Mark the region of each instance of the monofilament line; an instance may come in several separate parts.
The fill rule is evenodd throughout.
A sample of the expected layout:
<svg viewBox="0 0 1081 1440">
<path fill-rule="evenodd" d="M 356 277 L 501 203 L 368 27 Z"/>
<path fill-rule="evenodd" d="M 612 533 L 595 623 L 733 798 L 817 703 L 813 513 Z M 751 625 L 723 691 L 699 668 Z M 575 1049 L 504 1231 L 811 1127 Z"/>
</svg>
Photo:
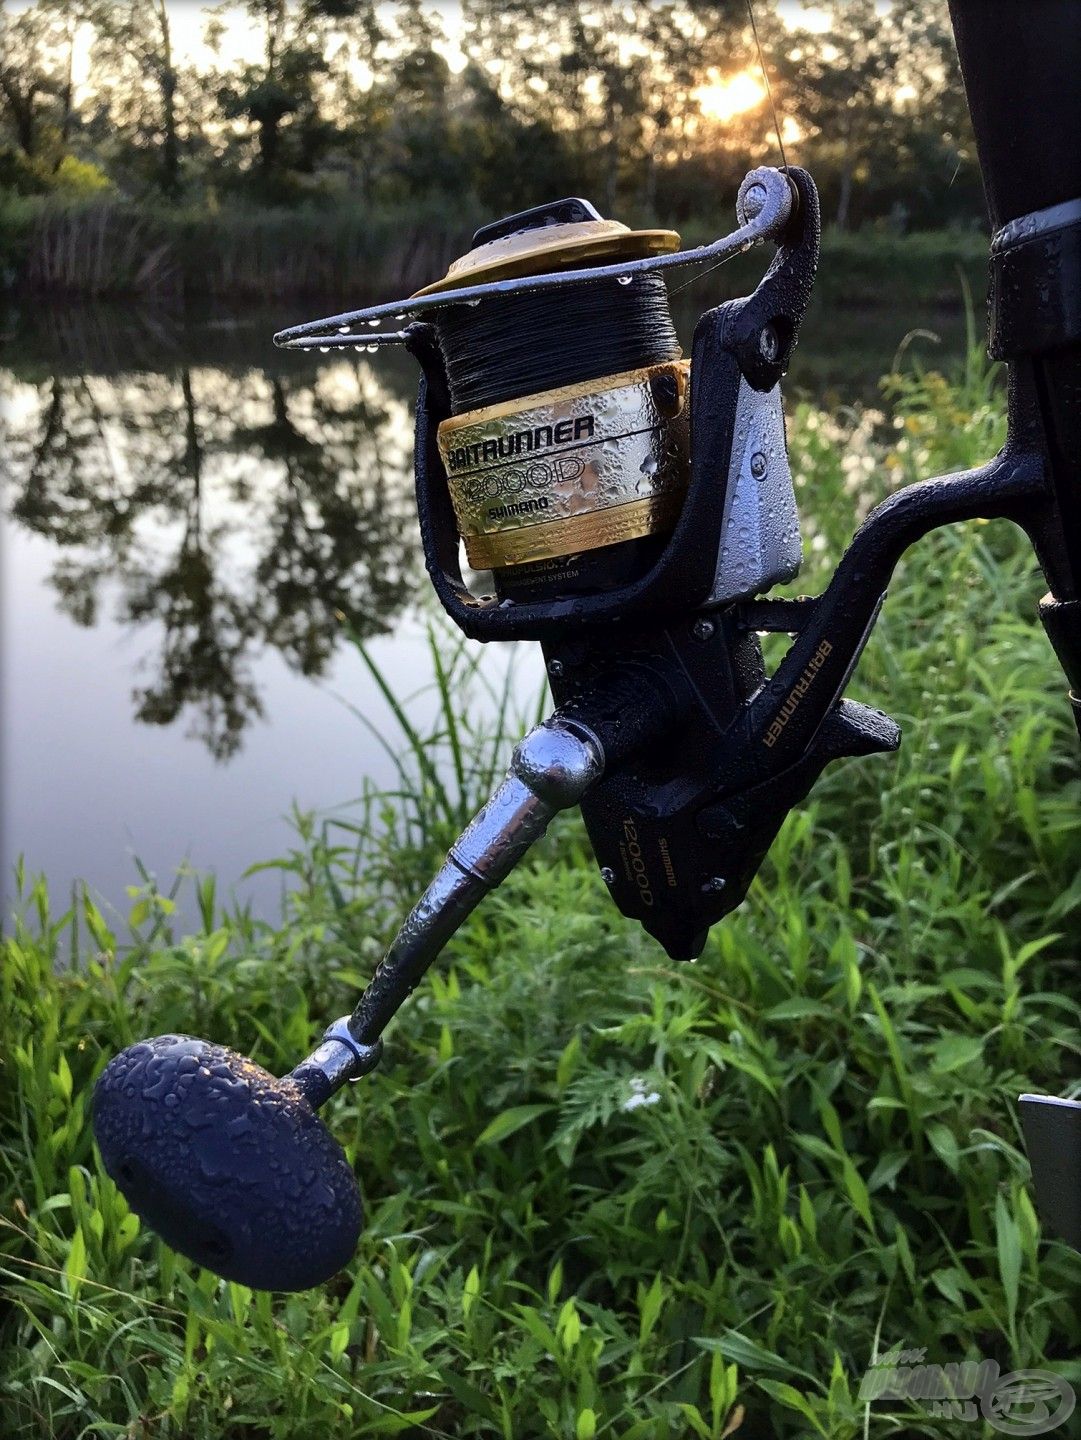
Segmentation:
<svg viewBox="0 0 1081 1440">
<path fill-rule="evenodd" d="M 773 95 L 763 51 L 758 34 L 753 7 L 753 0 L 747 0 L 747 6 L 753 37 L 755 42 L 760 69 L 770 107 L 784 172 L 788 174 L 788 165 L 784 148 L 780 123 Z"/>
</svg>

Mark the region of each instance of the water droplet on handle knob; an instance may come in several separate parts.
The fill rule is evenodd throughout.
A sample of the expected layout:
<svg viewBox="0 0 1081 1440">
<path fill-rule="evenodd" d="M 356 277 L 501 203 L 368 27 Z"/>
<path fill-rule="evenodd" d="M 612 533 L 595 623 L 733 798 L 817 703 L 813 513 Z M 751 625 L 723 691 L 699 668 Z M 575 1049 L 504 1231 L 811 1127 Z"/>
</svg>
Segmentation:
<svg viewBox="0 0 1081 1440">
<path fill-rule="evenodd" d="M 363 1220 L 357 1183 L 341 1148 L 293 1080 L 275 1077 L 236 1051 L 183 1035 L 166 1035 L 131 1046 L 111 1061 L 96 1084 L 93 1106 L 93 1127 L 105 1167 L 136 1213 L 172 1247 L 220 1275 L 255 1289 L 294 1291 L 321 1285 L 350 1261 Z"/>
</svg>

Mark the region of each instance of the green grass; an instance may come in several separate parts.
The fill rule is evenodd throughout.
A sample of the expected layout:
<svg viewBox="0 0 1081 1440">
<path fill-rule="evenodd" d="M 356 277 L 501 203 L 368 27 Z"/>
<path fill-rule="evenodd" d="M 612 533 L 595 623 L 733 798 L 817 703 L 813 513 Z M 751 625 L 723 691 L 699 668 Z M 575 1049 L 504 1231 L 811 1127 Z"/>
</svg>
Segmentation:
<svg viewBox="0 0 1081 1440">
<path fill-rule="evenodd" d="M 744 907 L 714 931 L 698 965 L 677 967 L 609 905 L 578 820 L 569 817 L 466 925 L 392 1029 L 382 1069 L 327 1107 L 361 1179 L 369 1220 L 354 1265 L 323 1290 L 292 1297 L 252 1294 L 181 1261 L 141 1227 L 99 1165 L 86 1120 L 92 1082 L 111 1054 L 136 1038 L 176 1028 L 240 1047 L 277 1072 L 289 1068 L 367 979 L 396 923 L 506 752 L 516 725 L 496 693 L 477 700 L 478 727 L 457 722 L 486 673 L 439 632 L 445 719 L 403 738 L 401 785 L 339 818 L 298 816 L 295 851 L 278 862 L 291 885 L 279 926 L 261 924 L 196 880 L 201 928 L 178 935 L 171 899 L 144 881 L 127 917 L 108 920 L 84 892 L 65 914 L 32 879 L 4 946 L 0 1107 L 3 1202 L 2 1434 L 14 1437 L 336 1437 L 391 1434 L 512 1437 L 941 1436 L 955 1430 L 897 1401 L 858 1405 L 859 1380 L 877 1352 L 925 1346 L 929 1363 L 993 1357 L 1003 1368 L 1050 1367 L 1079 1384 L 1078 1255 L 1040 1236 L 1014 1104 L 1021 1089 L 1067 1090 L 1078 1074 L 1077 941 L 1081 919 L 1081 778 L 1063 682 L 1034 616 L 1041 585 L 1028 545 L 1007 527 L 974 525 L 929 540 L 905 561 L 851 692 L 892 712 L 906 731 L 900 755 L 837 764 L 783 830 Z M 917 373 L 892 381 L 882 415 L 829 416 L 801 405 L 789 425 L 809 543 L 803 590 L 821 586 L 860 513 L 896 483 L 986 458 L 1002 439 L 1001 398 L 976 356 L 954 381 Z"/>
</svg>

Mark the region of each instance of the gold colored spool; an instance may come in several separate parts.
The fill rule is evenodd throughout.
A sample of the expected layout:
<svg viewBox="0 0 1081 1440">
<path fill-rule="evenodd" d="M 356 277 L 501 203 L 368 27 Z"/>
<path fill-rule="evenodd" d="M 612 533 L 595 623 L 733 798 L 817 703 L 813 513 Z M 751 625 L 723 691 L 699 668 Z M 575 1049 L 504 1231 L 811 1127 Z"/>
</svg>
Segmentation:
<svg viewBox="0 0 1081 1440">
<path fill-rule="evenodd" d="M 470 285 L 545 273 L 600 262 L 613 263 L 673 252 L 679 249 L 680 238 L 677 232 L 659 229 L 633 231 L 621 222 L 602 219 L 545 226 L 523 230 L 476 247 L 451 263 L 445 276 L 417 291 L 413 298 Z"/>
<path fill-rule="evenodd" d="M 458 525 L 470 564 L 479 569 L 528 564 L 620 543 L 671 529 L 678 514 L 689 473 L 689 429 L 687 411 L 689 361 L 675 361 L 555 389 L 451 417 L 440 424 L 437 437 Z"/>
</svg>

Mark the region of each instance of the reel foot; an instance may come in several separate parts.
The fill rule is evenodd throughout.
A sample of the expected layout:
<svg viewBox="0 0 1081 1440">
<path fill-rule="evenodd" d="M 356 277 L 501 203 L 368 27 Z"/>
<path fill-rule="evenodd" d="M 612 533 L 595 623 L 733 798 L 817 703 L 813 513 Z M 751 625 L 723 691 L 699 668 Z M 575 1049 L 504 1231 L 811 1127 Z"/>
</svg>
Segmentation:
<svg viewBox="0 0 1081 1440">
<path fill-rule="evenodd" d="M 129 1047 L 109 1063 L 95 1087 L 93 1127 L 106 1170 L 124 1194 L 133 1210 L 173 1248 L 225 1278 L 262 1290 L 296 1291 L 321 1285 L 351 1260 L 362 1225 L 362 1208 L 358 1186 L 342 1150 L 293 1079 L 275 1077 L 235 1051 L 182 1035 L 164 1035 Z"/>
</svg>

